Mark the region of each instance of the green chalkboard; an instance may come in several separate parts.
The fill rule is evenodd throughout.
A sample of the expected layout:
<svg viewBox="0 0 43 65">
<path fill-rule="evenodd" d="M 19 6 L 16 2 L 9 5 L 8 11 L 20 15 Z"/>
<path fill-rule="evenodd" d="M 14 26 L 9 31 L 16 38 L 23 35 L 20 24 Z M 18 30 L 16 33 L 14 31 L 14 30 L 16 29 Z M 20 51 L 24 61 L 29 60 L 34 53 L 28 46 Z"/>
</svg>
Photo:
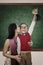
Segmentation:
<svg viewBox="0 0 43 65">
<path fill-rule="evenodd" d="M 2 6 L 4 5 L 0 5 L 0 49 L 3 48 L 4 42 L 7 37 L 8 33 L 8 29 L 7 31 L 9 24 L 14 23 L 18 24 L 18 25 L 23 22 L 25 22 L 28 26 L 29 27 L 31 23 L 33 18 L 32 9 L 34 8 L 38 8 L 39 12 L 39 13 L 41 16 L 41 20 L 37 21 L 37 22 L 34 29 L 32 36 L 31 35 L 33 42 L 33 48 L 37 48 L 35 49 L 40 48 L 42 49 L 43 47 L 43 6 L 41 5 L 34 5 L 36 6 L 32 5 L 27 5 L 23 6 L 22 4 L 22 6 L 18 5 L 19 6 L 15 5 L 16 6 L 12 5 L 9 6 L 9 5 L 4 6 L 6 5 Z"/>
</svg>

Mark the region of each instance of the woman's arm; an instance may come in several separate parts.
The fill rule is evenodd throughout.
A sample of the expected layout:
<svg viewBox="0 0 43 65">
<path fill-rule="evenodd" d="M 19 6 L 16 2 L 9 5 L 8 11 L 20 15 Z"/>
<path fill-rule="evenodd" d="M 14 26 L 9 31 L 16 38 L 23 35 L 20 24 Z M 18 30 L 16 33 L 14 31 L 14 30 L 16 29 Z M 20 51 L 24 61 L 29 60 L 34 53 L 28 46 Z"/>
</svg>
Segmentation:
<svg viewBox="0 0 43 65">
<path fill-rule="evenodd" d="M 13 55 L 11 55 L 7 53 L 10 46 L 10 43 L 8 38 L 5 42 L 3 50 L 3 55 L 6 57 L 10 58 L 14 58 Z"/>
<path fill-rule="evenodd" d="M 3 55 L 8 58 L 17 59 L 15 60 L 20 61 L 21 57 L 19 55 L 13 56 L 15 55 L 11 55 L 7 53 L 8 51 L 9 46 L 10 48 L 10 43 L 8 39 L 5 41 L 5 42 L 3 50 Z"/>
</svg>

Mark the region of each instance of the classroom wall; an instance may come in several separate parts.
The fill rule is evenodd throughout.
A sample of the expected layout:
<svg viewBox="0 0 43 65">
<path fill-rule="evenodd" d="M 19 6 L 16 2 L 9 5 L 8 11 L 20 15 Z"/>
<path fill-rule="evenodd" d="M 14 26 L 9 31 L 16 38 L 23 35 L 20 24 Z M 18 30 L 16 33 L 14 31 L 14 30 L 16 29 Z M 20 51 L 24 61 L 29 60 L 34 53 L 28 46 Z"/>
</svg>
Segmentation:
<svg viewBox="0 0 43 65">
<path fill-rule="evenodd" d="M 32 65 L 43 65 L 43 51 L 37 51 L 35 52 L 34 50 L 32 53 L 31 51 L 32 61 Z M 6 58 L 2 55 L 2 52 L 0 52 L 0 65 L 4 65 L 4 62 Z"/>
<path fill-rule="evenodd" d="M 0 0 L 0 3 L 43 3 L 43 0 Z"/>
</svg>

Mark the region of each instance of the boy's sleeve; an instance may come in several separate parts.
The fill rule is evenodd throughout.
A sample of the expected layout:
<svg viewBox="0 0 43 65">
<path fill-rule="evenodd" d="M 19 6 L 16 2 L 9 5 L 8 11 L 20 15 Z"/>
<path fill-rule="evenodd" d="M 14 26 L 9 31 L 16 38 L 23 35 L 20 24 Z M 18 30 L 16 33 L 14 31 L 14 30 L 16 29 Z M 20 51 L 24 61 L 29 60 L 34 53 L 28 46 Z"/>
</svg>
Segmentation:
<svg viewBox="0 0 43 65">
<path fill-rule="evenodd" d="M 21 38 L 17 37 L 17 53 L 20 54 L 21 50 L 21 44 L 20 39 Z"/>
<path fill-rule="evenodd" d="M 34 15 L 33 19 L 30 26 L 28 30 L 28 32 L 30 35 L 31 36 L 33 32 L 36 22 L 36 15 Z"/>
</svg>

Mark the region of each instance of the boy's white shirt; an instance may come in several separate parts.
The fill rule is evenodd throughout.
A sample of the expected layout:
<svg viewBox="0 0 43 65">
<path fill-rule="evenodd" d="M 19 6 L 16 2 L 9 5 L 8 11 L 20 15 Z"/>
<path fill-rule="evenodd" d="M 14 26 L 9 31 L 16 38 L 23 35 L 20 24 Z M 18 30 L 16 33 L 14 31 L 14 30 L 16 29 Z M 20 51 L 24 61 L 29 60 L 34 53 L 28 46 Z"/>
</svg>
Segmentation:
<svg viewBox="0 0 43 65">
<path fill-rule="evenodd" d="M 34 16 L 31 24 L 29 28 L 28 32 L 30 35 L 31 36 L 33 32 L 36 22 L 35 20 L 35 16 Z M 19 55 L 21 51 L 21 44 L 20 39 L 21 38 L 17 37 L 17 51 Z M 31 47 L 33 44 L 32 39 L 31 42 L 28 43 L 31 43 Z"/>
<path fill-rule="evenodd" d="M 36 22 L 35 18 L 36 20 L 36 15 L 34 15 L 32 22 L 28 30 L 28 32 L 30 35 L 31 36 L 33 32 Z"/>
<path fill-rule="evenodd" d="M 21 38 L 17 37 L 17 53 L 20 54 L 21 50 L 21 44 L 20 39 Z"/>
</svg>

